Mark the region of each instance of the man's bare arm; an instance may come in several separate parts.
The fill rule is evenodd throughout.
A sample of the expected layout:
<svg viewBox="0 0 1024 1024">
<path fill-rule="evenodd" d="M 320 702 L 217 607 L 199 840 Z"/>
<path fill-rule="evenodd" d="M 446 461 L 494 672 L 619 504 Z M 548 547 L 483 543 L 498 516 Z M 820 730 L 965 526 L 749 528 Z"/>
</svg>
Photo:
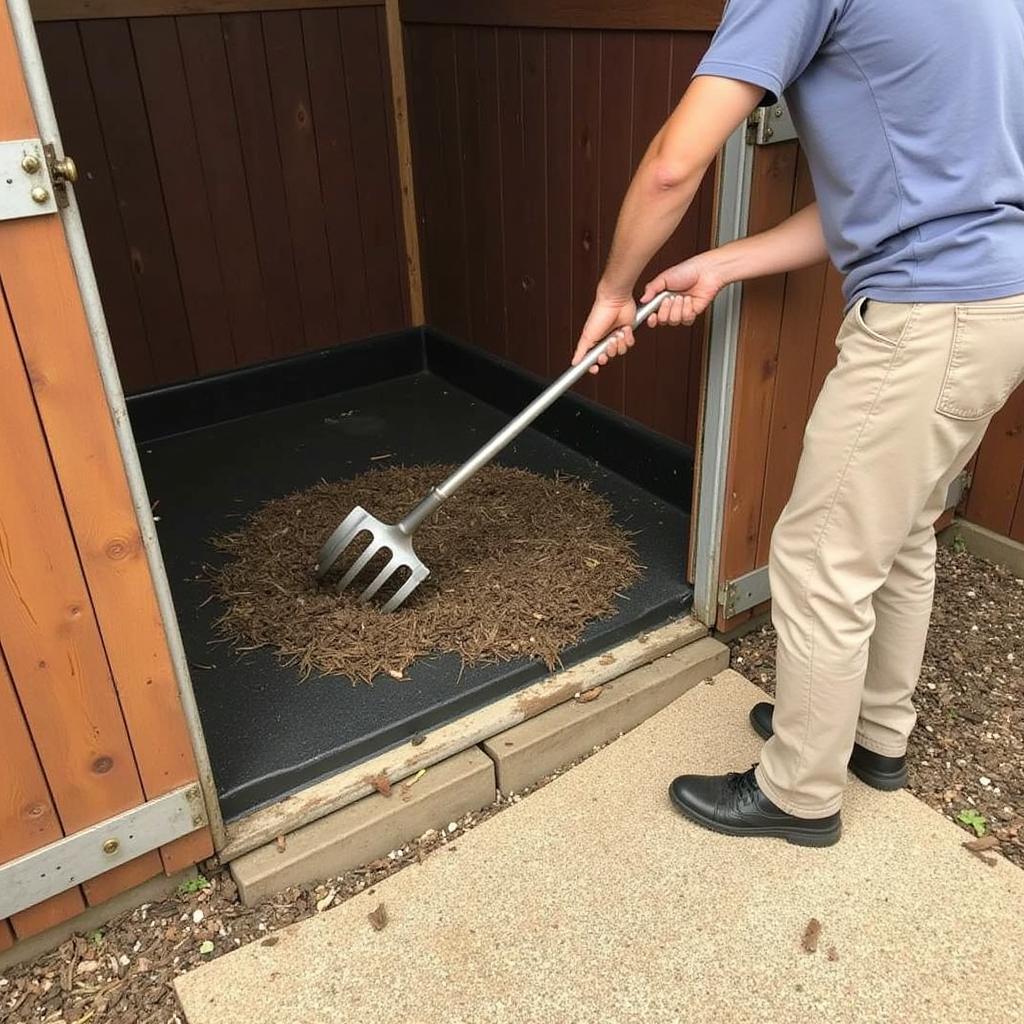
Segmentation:
<svg viewBox="0 0 1024 1024">
<path fill-rule="evenodd" d="M 666 270 L 648 283 L 642 298 L 644 302 L 663 290 L 677 291 L 679 298 L 662 304 L 658 314 L 649 320 L 650 326 L 690 324 L 707 309 L 720 289 L 731 283 L 791 271 L 823 262 L 828 256 L 817 204 L 813 202 L 774 228 L 700 254 Z"/>
<path fill-rule="evenodd" d="M 732 132 L 746 120 L 764 94 L 758 86 L 724 78 L 701 76 L 692 82 L 678 106 L 651 143 L 631 183 L 621 209 L 607 265 L 598 287 L 595 304 L 581 335 L 576 360 L 616 328 L 624 327 L 624 336 L 618 349 L 622 354 L 633 341 L 629 326 L 635 313 L 633 292 L 639 274 L 676 228 L 691 205 L 704 174 Z"/>
</svg>

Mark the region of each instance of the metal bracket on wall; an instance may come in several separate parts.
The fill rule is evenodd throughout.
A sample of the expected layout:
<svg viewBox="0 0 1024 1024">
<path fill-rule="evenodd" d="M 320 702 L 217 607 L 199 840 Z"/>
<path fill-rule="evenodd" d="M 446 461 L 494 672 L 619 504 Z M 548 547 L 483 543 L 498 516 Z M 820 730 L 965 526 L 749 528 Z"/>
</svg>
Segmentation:
<svg viewBox="0 0 1024 1024">
<path fill-rule="evenodd" d="M 723 609 L 724 617 L 728 619 L 765 602 L 770 600 L 769 573 L 768 567 L 764 566 L 734 580 L 729 581 L 721 588 L 719 602 Z"/>
<path fill-rule="evenodd" d="M 0 866 L 0 920 L 10 916 L 207 825 L 207 817 L 201 789 L 197 781 L 61 839 Z"/>
<path fill-rule="evenodd" d="M 768 145 L 797 139 L 797 132 L 788 109 L 784 101 L 780 99 L 776 103 L 756 109 L 748 121 L 748 142 L 753 145 Z"/>
<path fill-rule="evenodd" d="M 54 186 L 50 179 L 44 146 L 39 138 L 22 140 L 0 141 L 0 221 L 4 221 L 56 213 L 58 209 Z"/>
</svg>

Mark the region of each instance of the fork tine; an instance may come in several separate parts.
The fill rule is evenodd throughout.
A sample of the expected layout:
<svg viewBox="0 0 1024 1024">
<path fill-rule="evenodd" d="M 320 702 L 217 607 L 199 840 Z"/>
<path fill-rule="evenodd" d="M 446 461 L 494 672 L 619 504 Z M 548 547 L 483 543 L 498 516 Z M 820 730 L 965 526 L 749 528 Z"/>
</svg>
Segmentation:
<svg viewBox="0 0 1024 1024">
<path fill-rule="evenodd" d="M 374 556 L 381 550 L 382 546 L 372 534 L 370 543 L 345 574 L 337 586 L 339 591 L 346 589 L 366 566 Z"/>
<path fill-rule="evenodd" d="M 317 569 L 317 577 L 322 578 L 332 567 L 353 539 L 359 532 L 357 528 L 366 516 L 365 510 L 358 507 L 351 511 L 335 530 L 324 544 L 320 552 Z"/>
<path fill-rule="evenodd" d="M 385 604 L 382 609 L 386 614 L 396 610 L 429 575 L 429 570 L 421 565 L 414 569 L 412 575 Z"/>
<path fill-rule="evenodd" d="M 374 579 L 366 588 L 359 597 L 359 603 L 365 603 L 371 599 L 394 573 L 400 569 L 402 564 L 393 553 L 392 556 Z"/>
</svg>

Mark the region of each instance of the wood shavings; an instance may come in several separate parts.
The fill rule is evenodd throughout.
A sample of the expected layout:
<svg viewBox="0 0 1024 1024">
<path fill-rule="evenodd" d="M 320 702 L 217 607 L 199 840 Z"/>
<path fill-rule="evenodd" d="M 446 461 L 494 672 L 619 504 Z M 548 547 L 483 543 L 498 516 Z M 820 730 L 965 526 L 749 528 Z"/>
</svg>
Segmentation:
<svg viewBox="0 0 1024 1024">
<path fill-rule="evenodd" d="M 453 466 L 377 467 L 351 480 L 325 483 L 268 503 L 247 520 L 242 529 L 213 541 L 225 556 L 223 563 L 207 569 L 206 578 L 225 607 L 218 629 L 237 652 L 270 646 L 305 678 L 315 672 L 367 683 L 379 675 L 405 679 L 407 667 L 426 655 L 455 651 L 466 665 L 530 657 L 555 670 L 560 652 L 578 640 L 588 622 L 616 611 L 616 596 L 640 579 L 630 535 L 614 524 L 612 507 L 583 481 L 564 476 L 547 477 L 519 469 L 493 465 L 486 467 L 418 530 L 415 549 L 432 574 L 397 613 L 384 614 L 377 605 L 358 605 L 359 585 L 339 595 L 335 574 L 318 584 L 312 570 L 323 542 L 351 509 L 359 504 L 384 521 L 398 522 Z M 371 561 L 363 576 L 377 573 L 379 566 Z"/>
</svg>

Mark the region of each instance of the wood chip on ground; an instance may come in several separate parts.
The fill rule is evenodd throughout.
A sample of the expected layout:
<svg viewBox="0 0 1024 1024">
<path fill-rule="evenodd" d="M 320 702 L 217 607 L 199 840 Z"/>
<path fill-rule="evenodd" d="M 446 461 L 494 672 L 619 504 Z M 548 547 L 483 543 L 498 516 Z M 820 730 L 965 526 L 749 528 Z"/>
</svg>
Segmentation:
<svg viewBox="0 0 1024 1024">
<path fill-rule="evenodd" d="M 588 622 L 614 613 L 616 596 L 638 580 L 640 573 L 629 534 L 614 523 L 612 506 L 583 481 L 562 475 L 552 477 L 496 465 L 486 467 L 421 527 L 416 536 L 416 552 L 432 573 L 398 612 L 386 614 L 376 605 L 359 605 L 357 587 L 338 595 L 336 572 L 318 585 L 313 572 L 321 545 L 347 513 L 359 504 L 384 522 L 396 522 L 454 467 L 428 465 L 375 468 L 350 480 L 326 483 L 266 503 L 238 531 L 215 539 L 225 558 L 205 573 L 225 608 L 218 629 L 238 650 L 270 645 L 305 677 L 314 671 L 369 683 L 382 672 L 400 680 L 409 666 L 426 655 L 456 651 L 466 665 L 527 657 L 540 659 L 553 670 L 561 652 L 578 640 Z M 373 561 L 363 575 L 372 578 L 377 568 Z"/>
</svg>

